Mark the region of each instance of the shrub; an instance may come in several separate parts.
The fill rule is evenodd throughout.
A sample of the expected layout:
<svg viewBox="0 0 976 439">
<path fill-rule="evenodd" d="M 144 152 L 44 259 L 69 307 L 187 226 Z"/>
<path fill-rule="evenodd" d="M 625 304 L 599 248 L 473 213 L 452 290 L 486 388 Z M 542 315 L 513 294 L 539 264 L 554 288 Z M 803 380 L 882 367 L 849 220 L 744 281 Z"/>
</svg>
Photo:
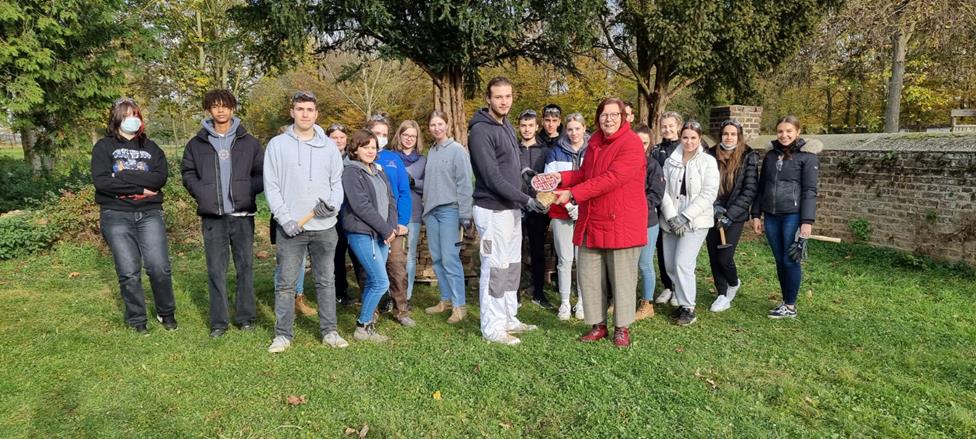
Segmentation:
<svg viewBox="0 0 976 439">
<path fill-rule="evenodd" d="M 0 260 L 10 259 L 26 255 L 45 248 L 55 241 L 60 233 L 59 227 L 39 215 L 35 212 L 13 211 L 0 216 Z"/>
<path fill-rule="evenodd" d="M 81 162 L 75 162 L 68 165 L 66 170 L 44 177 L 37 178 L 33 177 L 29 166 L 22 160 L 5 157 L 0 157 L 0 185 L 3 189 L 0 193 L 0 212 L 35 208 L 46 202 L 57 198 L 61 189 L 75 190 L 90 183 L 88 164 Z"/>
<path fill-rule="evenodd" d="M 863 243 L 869 241 L 872 231 L 871 223 L 867 219 L 861 218 L 856 218 L 849 221 L 848 225 L 853 235 L 855 242 Z"/>
</svg>

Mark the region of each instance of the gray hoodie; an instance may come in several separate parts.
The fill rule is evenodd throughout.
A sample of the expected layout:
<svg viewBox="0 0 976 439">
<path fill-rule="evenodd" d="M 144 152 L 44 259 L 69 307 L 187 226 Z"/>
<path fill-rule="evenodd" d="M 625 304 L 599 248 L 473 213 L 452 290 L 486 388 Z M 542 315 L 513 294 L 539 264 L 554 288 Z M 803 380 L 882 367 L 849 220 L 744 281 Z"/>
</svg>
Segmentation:
<svg viewBox="0 0 976 439">
<path fill-rule="evenodd" d="M 314 125 L 314 137 L 307 141 L 298 140 L 292 124 L 284 133 L 272 138 L 267 147 L 264 159 L 264 176 L 265 194 L 271 211 L 276 221 L 281 225 L 291 221 L 299 222 L 301 218 L 312 211 L 320 198 L 330 205 L 337 208 L 343 203 L 343 191 L 341 179 L 343 166 L 340 154 L 334 141 L 327 137 L 321 127 Z M 335 226 L 338 219 L 334 216 L 326 218 L 313 218 L 303 226 L 308 230 L 325 230 Z"/>
<path fill-rule="evenodd" d="M 240 119 L 236 117 L 232 117 L 231 126 L 226 134 L 221 134 L 214 130 L 214 123 L 212 119 L 206 119 L 202 121 L 202 126 L 208 133 L 208 139 L 216 153 L 219 165 L 219 176 L 224 212 L 231 213 L 235 211 L 230 195 L 231 163 L 231 148 L 233 147 L 236 136 L 237 129 L 240 124 Z"/>
<path fill-rule="evenodd" d="M 451 205 L 459 208 L 459 219 L 463 220 L 472 218 L 473 191 L 472 178 L 473 173 L 468 153 L 462 145 L 450 138 L 430 148 L 425 167 L 423 198 L 423 217 L 435 208 L 444 205 Z"/>
</svg>

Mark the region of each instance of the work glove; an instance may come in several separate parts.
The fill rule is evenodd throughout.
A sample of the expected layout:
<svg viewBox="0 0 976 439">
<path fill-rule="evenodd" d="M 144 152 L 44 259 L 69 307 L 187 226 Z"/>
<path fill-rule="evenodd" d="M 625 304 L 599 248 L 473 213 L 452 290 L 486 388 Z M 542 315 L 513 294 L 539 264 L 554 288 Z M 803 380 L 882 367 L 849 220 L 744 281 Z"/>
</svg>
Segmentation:
<svg viewBox="0 0 976 439">
<path fill-rule="evenodd" d="M 530 168 L 527 167 L 522 169 L 521 174 L 523 180 L 525 184 L 531 187 L 531 182 L 532 178 L 538 174 L 538 172 Z"/>
<path fill-rule="evenodd" d="M 808 260 L 807 239 L 797 236 L 795 241 L 792 243 L 788 249 L 788 255 L 795 261 L 799 263 Z"/>
<path fill-rule="evenodd" d="M 714 213 L 714 217 L 716 221 L 719 221 L 721 217 L 726 215 L 727 211 L 727 209 L 719 204 L 714 204 L 713 207 Z"/>
<path fill-rule="evenodd" d="M 293 220 L 291 220 L 282 225 L 282 229 L 289 238 L 293 238 L 299 234 L 303 231 L 302 227 L 298 225 L 298 223 Z"/>
<path fill-rule="evenodd" d="M 667 223 L 673 234 L 680 236 L 689 231 L 690 231 L 690 222 L 686 216 L 678 214 L 674 217 L 667 219 Z"/>
<path fill-rule="evenodd" d="M 529 210 L 537 213 L 544 214 L 548 212 L 548 207 L 545 206 L 535 198 L 529 198 L 528 202 L 527 202 L 526 206 Z"/>
<path fill-rule="evenodd" d="M 338 213 L 334 206 L 327 204 L 324 200 L 320 198 L 317 204 L 313 209 L 315 216 L 321 218 L 326 218 L 334 216 Z"/>
<path fill-rule="evenodd" d="M 579 206 L 573 203 L 566 203 L 565 207 L 569 216 L 573 221 L 577 221 L 578 217 Z"/>
<path fill-rule="evenodd" d="M 727 216 L 723 214 L 719 217 L 717 219 L 718 224 L 723 228 L 728 229 L 732 224 L 733 223 L 731 219 Z"/>
</svg>

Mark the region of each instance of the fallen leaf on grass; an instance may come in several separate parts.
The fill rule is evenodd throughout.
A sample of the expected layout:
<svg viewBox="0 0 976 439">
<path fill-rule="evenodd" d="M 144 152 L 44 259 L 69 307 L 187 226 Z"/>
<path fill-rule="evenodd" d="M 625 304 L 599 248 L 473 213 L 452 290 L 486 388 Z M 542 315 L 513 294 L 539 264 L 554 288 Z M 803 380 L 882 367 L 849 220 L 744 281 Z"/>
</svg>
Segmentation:
<svg viewBox="0 0 976 439">
<path fill-rule="evenodd" d="M 705 381 L 709 384 L 712 390 L 717 390 L 718 386 L 717 384 L 714 380 L 710 379 L 706 379 Z"/>
<path fill-rule="evenodd" d="M 344 436 L 356 436 L 360 439 L 364 439 L 368 433 L 369 429 L 368 425 L 364 425 L 361 430 L 357 430 L 351 427 L 346 427 L 344 431 Z"/>
<path fill-rule="evenodd" d="M 441 400 L 442 398 L 441 392 L 439 390 L 432 392 L 432 398 L 436 400 Z"/>
<path fill-rule="evenodd" d="M 503 429 L 508 430 L 512 428 L 513 426 L 514 425 L 510 422 L 508 421 L 502 421 L 504 422 L 500 422 L 499 424 Z"/>
<path fill-rule="evenodd" d="M 769 300 L 776 300 L 779 298 L 779 294 L 775 293 L 771 294 L 768 297 Z"/>
<path fill-rule="evenodd" d="M 804 401 L 808 403 L 808 404 L 812 406 L 816 405 L 815 401 L 811 398 L 809 396 L 805 396 L 807 397 L 804 397 Z"/>
<path fill-rule="evenodd" d="M 79 272 L 72 272 L 68 274 L 68 278 L 71 279 L 75 278 L 80 276 L 82 274 Z"/>
<path fill-rule="evenodd" d="M 297 405 L 301 405 L 306 403 L 306 399 L 304 395 L 300 396 L 290 395 L 286 398 L 286 402 L 290 405 L 297 406 Z"/>
<path fill-rule="evenodd" d="M 259 259 L 266 259 L 270 257 L 269 252 L 265 250 L 262 250 L 255 253 L 255 257 Z"/>
<path fill-rule="evenodd" d="M 480 363 L 476 363 L 472 369 L 472 372 L 477 374 L 480 373 L 481 369 Z"/>
<path fill-rule="evenodd" d="M 813 296 L 813 292 L 812 290 L 808 290 L 807 289 L 806 294 L 808 298 L 812 298 Z"/>
<path fill-rule="evenodd" d="M 676 352 L 681 353 L 685 351 L 684 347 L 679 345 L 675 349 Z"/>
</svg>

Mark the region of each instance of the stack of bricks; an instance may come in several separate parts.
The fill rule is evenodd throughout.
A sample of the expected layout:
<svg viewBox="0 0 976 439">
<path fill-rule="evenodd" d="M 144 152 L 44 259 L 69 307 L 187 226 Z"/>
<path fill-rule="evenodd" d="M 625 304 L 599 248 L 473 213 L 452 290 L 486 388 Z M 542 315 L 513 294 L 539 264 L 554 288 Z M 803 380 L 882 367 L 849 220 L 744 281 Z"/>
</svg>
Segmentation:
<svg viewBox="0 0 976 439">
<path fill-rule="evenodd" d="M 720 139 L 720 131 L 721 123 L 729 119 L 734 119 L 742 125 L 745 138 L 747 142 L 759 136 L 761 125 L 763 108 L 756 106 L 733 105 L 729 106 L 711 107 L 708 132 L 716 142 Z"/>
</svg>

